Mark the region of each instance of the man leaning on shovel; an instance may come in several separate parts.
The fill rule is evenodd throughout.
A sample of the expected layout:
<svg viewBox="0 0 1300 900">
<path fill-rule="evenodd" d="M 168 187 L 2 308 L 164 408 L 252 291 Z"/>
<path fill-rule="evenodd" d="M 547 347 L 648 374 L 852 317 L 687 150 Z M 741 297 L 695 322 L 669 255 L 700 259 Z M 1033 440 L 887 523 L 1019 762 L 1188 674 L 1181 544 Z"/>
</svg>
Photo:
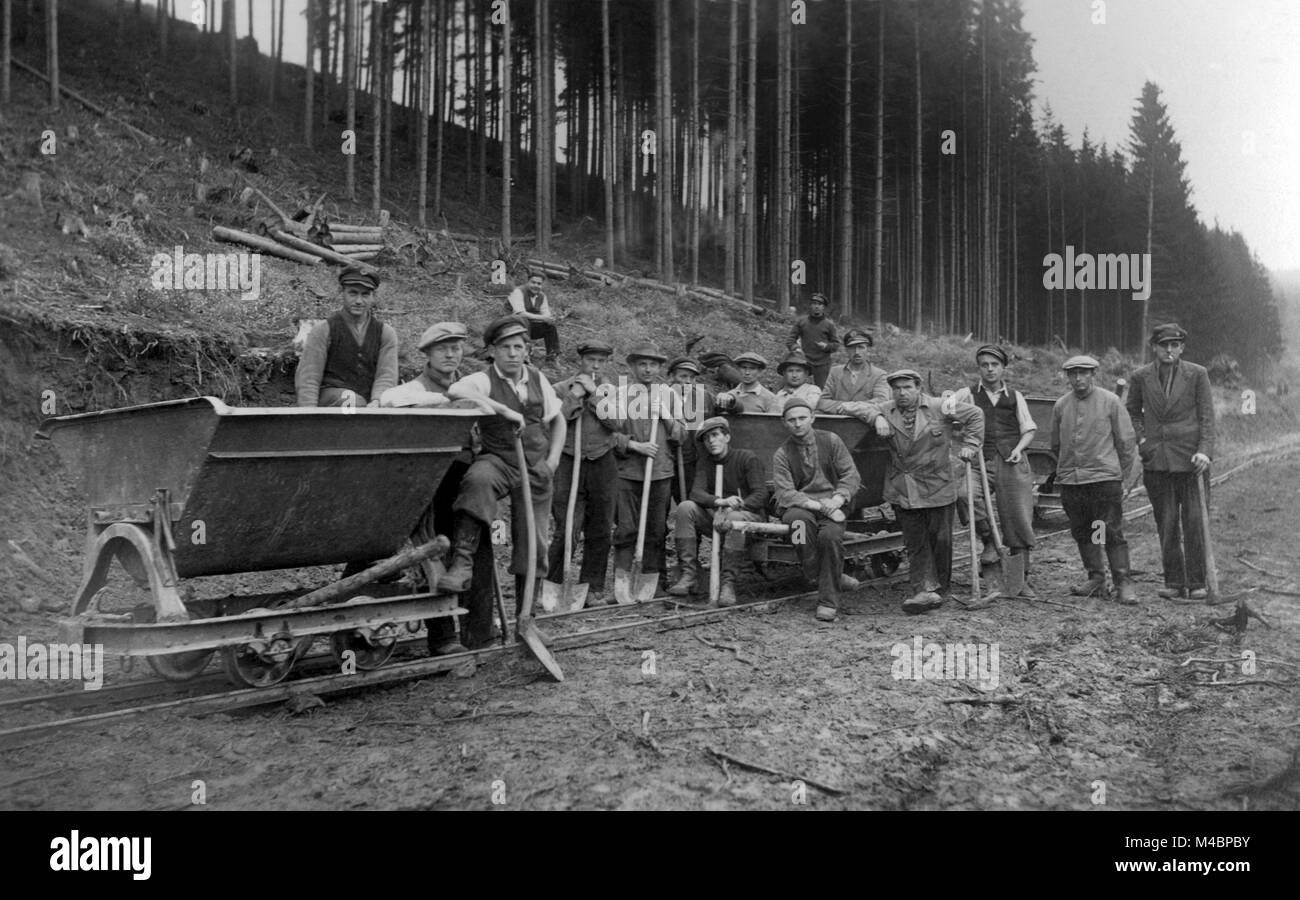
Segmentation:
<svg viewBox="0 0 1300 900">
<path fill-rule="evenodd" d="M 459 594 L 469 586 L 482 526 L 490 526 L 497 515 L 499 501 L 509 494 L 512 501 L 512 571 L 516 576 L 516 610 L 522 605 L 527 565 L 527 527 L 522 505 L 525 495 L 515 447 L 516 434 L 521 438 L 529 471 L 530 493 L 535 515 L 538 575 L 545 576 L 553 473 L 558 466 L 567 432 L 559 398 L 544 374 L 525 363 L 528 327 L 523 321 L 509 316 L 495 319 L 483 333 L 492 364 L 484 371 L 464 377 L 447 390 L 449 399 L 484 402 L 498 413 L 479 422 L 482 450 L 464 476 L 454 506 L 453 565 L 439 581 L 438 589 Z"/>
</svg>

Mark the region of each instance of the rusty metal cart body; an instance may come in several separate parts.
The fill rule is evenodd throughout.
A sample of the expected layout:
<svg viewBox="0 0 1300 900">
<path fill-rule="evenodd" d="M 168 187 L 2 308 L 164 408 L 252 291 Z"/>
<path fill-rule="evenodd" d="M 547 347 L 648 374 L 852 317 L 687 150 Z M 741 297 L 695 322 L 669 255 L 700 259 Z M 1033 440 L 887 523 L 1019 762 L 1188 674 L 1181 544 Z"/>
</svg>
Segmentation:
<svg viewBox="0 0 1300 900">
<path fill-rule="evenodd" d="M 891 506 L 884 501 L 883 492 L 890 455 L 887 443 L 877 436 L 873 428 L 854 417 L 818 414 L 813 427 L 839 435 L 848 448 L 862 480 L 862 487 L 846 512 L 845 560 L 860 568 L 869 565 L 876 575 L 885 576 L 896 571 L 902 558 L 903 541 Z M 789 435 L 780 416 L 755 414 L 740 414 L 727 417 L 732 433 L 732 446 L 754 451 L 763 463 L 770 484 L 773 455 Z M 776 562 L 797 563 L 797 553 L 788 538 L 775 539 L 769 535 L 753 535 L 759 557 Z"/>
<path fill-rule="evenodd" d="M 273 608 L 224 608 L 225 615 L 208 615 L 182 600 L 181 579 L 343 563 L 365 563 L 393 556 L 409 539 L 480 415 L 475 409 L 418 410 L 230 407 L 216 398 L 204 397 L 49 419 L 37 433 L 54 441 L 65 463 L 83 477 L 87 530 L 83 575 L 63 630 L 64 639 L 104 646 L 105 652 L 146 657 L 162 676 L 179 680 L 196 675 L 219 648 L 233 680 L 256 686 L 281 680 L 314 635 L 332 635 L 336 654 L 352 649 L 360 668 L 372 668 L 389 658 L 400 625 L 460 613 L 455 596 L 411 592 L 386 597 L 380 585 L 322 604 L 308 598 L 278 599 Z M 98 614 L 93 600 L 106 583 L 114 559 L 151 595 L 152 605 L 127 616 Z M 424 568 L 426 585 L 435 585 L 440 564 L 427 560 L 437 550 L 430 541 L 422 559 L 402 559 Z"/>
<path fill-rule="evenodd" d="M 1052 452 L 1050 442 L 1050 426 L 1056 398 L 1031 397 L 1025 396 L 1027 407 L 1037 426 L 1034 437 L 1026 452 L 1033 474 L 1034 516 L 1041 517 L 1050 511 L 1058 511 L 1062 509 L 1059 492 L 1054 483 L 1057 461 L 1056 455 Z"/>
</svg>

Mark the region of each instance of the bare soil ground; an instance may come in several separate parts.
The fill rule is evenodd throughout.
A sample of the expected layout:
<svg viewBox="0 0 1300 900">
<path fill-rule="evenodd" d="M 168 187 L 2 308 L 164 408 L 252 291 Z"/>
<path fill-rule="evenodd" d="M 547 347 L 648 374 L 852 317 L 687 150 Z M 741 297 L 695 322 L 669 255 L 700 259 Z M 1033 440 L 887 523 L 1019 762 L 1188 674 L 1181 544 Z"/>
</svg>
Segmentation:
<svg viewBox="0 0 1300 900">
<path fill-rule="evenodd" d="M 901 589 L 861 592 L 856 613 L 828 626 L 814 622 L 808 600 L 699 627 L 639 632 L 615 642 L 560 653 L 568 681 L 556 685 L 523 655 L 482 664 L 474 678 L 439 677 L 335 700 L 296 717 L 286 710 L 209 718 L 161 717 L 46 739 L 3 753 L 0 808 L 182 808 L 191 806 L 194 780 L 204 781 L 208 808 L 775 809 L 793 807 L 868 809 L 1068 808 L 1171 809 L 1298 808 L 1300 775 L 1292 754 L 1300 744 L 1300 661 L 1292 650 L 1300 620 L 1294 535 L 1300 524 L 1300 459 L 1293 457 L 1247 470 L 1215 490 L 1213 516 L 1225 593 L 1243 591 L 1271 628 L 1253 620 L 1243 635 L 1213 625 L 1234 608 L 1160 601 L 1155 535 L 1149 516 L 1129 525 L 1143 603 L 1134 609 L 1067 595 L 1080 570 L 1073 548 L 1057 537 L 1034 554 L 1034 580 L 1045 602 L 1003 601 L 984 611 L 967 611 L 954 604 L 919 618 L 900 611 Z M 997 686 L 972 680 L 896 679 L 894 647 L 921 642 L 998 645 Z M 724 761 L 712 751 L 786 774 L 779 778 Z M 1242 673 L 1245 652 L 1254 653 L 1255 672 Z M 1184 665 L 1190 657 L 1235 662 Z"/>
</svg>

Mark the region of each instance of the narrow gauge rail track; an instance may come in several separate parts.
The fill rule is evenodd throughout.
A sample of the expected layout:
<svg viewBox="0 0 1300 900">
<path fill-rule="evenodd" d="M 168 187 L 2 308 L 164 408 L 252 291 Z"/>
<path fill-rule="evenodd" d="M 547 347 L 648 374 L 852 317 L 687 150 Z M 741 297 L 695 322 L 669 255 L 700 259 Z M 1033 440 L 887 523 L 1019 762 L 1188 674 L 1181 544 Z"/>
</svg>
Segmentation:
<svg viewBox="0 0 1300 900">
<path fill-rule="evenodd" d="M 0 730 L 0 748 L 67 729 L 106 726 L 149 712 L 174 711 L 200 715 L 271 705 L 299 696 L 340 694 L 373 686 L 412 680 L 457 668 L 468 661 L 483 661 L 522 649 L 518 641 L 457 654 L 401 660 L 367 672 L 318 674 L 263 688 L 232 689 L 217 672 L 182 684 L 153 679 L 106 687 L 98 691 L 64 691 L 0 702 L 0 715 L 41 706 L 73 712 L 90 708 L 97 711 Z M 731 613 L 816 596 L 816 590 L 775 597 L 767 597 L 725 608 L 700 608 L 664 597 L 629 605 L 613 605 L 539 616 L 536 621 L 547 628 L 547 644 L 554 650 L 571 649 L 616 640 L 637 629 L 653 626 L 662 631 L 719 621 Z M 1247 455 L 1229 469 L 1211 478 L 1211 485 L 1218 485 L 1247 468 L 1300 452 L 1300 440 L 1280 442 Z M 332 655 L 321 653 L 303 659 L 307 672 L 333 668 Z M 861 587 L 880 587 L 906 580 L 906 571 L 861 582 Z M 552 628 L 573 622 L 580 625 L 629 617 L 635 621 L 555 632 Z M 1135 520 L 1152 511 L 1148 503 L 1125 512 L 1125 520 Z M 1067 528 L 1039 534 L 1040 542 L 1070 534 Z M 649 614 L 650 607 L 678 607 L 678 611 L 657 615 Z M 423 637 L 400 640 L 399 650 L 420 643 Z M 954 563 L 969 561 L 969 553 L 955 554 Z"/>
</svg>

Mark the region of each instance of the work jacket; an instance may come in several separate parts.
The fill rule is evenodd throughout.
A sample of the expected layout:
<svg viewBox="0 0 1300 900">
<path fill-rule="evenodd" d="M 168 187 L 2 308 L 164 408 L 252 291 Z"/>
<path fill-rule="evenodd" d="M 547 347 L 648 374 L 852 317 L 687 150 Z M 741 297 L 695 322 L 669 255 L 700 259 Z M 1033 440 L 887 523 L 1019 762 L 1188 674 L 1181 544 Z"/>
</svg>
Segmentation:
<svg viewBox="0 0 1300 900">
<path fill-rule="evenodd" d="M 948 399 L 954 411 L 945 414 L 941 407 L 945 401 L 922 394 L 918 402 L 914 431 L 907 434 L 903 421 L 903 413 L 892 399 L 869 412 L 871 423 L 879 415 L 884 415 L 893 432 L 886 440 L 890 447 L 890 463 L 886 477 L 884 500 L 904 510 L 941 507 L 956 502 L 958 492 L 951 459 L 951 446 L 955 424 L 962 425 L 961 443 L 978 451 L 982 446 L 984 434 L 984 415 L 975 405 Z"/>
<path fill-rule="evenodd" d="M 1137 370 L 1133 375 L 1126 406 L 1139 440 L 1138 452 L 1147 470 L 1180 472 L 1193 471 L 1191 457 L 1199 452 L 1212 459 L 1215 451 L 1216 431 L 1212 392 L 1207 369 L 1199 365 L 1179 360 L 1167 395 L 1160 380 L 1158 363 L 1149 364 Z"/>
</svg>

